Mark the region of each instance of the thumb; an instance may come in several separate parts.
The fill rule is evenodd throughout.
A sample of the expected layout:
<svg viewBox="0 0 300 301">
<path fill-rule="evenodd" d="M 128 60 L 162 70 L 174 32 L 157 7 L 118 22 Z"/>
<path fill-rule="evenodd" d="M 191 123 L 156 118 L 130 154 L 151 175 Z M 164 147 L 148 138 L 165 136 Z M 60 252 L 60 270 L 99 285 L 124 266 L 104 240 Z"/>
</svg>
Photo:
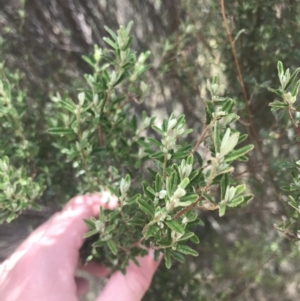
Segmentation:
<svg viewBox="0 0 300 301">
<path fill-rule="evenodd" d="M 148 289 L 151 283 L 153 275 L 159 265 L 160 261 L 154 261 L 152 253 L 154 252 L 150 251 L 151 254 L 138 259 L 140 267 L 136 266 L 132 261 L 127 268 L 125 276 L 119 271 L 114 273 L 109 280 L 101 294 L 96 301 L 140 301 Z"/>
</svg>

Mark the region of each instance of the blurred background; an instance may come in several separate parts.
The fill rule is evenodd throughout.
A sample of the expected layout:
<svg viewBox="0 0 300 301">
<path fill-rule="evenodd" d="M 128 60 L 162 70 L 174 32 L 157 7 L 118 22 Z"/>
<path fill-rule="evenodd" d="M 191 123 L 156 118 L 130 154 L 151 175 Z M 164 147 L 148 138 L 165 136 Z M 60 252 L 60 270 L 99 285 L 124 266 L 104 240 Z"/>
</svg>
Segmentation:
<svg viewBox="0 0 300 301">
<path fill-rule="evenodd" d="M 46 127 L 43 120 L 49 109 L 50 98 L 57 92 L 63 95 L 75 95 L 85 73 L 92 72 L 81 56 L 90 54 L 95 44 L 104 47 L 103 37 L 108 35 L 104 29 L 105 25 L 115 30 L 133 20 L 134 49 L 138 52 L 150 50 L 151 54 L 149 62 L 152 66 L 145 75 L 144 81 L 150 86 L 149 92 L 141 105 L 136 105 L 135 111 L 140 113 L 145 110 L 161 117 L 168 116 L 174 111 L 184 113 L 189 127 L 193 127 L 195 136 L 199 135 L 205 121 L 204 102 L 206 95 L 206 80 L 217 74 L 227 95 L 236 101 L 236 109 L 241 118 L 237 125 L 240 131 L 249 134 L 248 141 L 256 146 L 248 162 L 238 166 L 235 171 L 235 177 L 247 183 L 255 197 L 245 208 L 228 212 L 225 217 L 219 218 L 217 213 L 199 212 L 206 225 L 196 229 L 201 241 L 196 248 L 201 256 L 190 259 L 185 265 L 175 264 L 169 271 L 162 265 L 155 277 L 151 288 L 143 300 L 188 301 L 235 300 L 280 300 L 285 301 L 300 300 L 300 262 L 299 243 L 289 240 L 275 229 L 274 225 L 285 219 L 289 211 L 284 194 L 280 189 L 280 184 L 288 180 L 288 174 L 278 172 L 278 165 L 288 160 L 299 159 L 298 147 L 293 138 L 293 131 L 286 116 L 272 114 L 268 105 L 275 97 L 266 88 L 279 86 L 276 66 L 279 59 L 292 70 L 300 66 L 300 2 L 295 0 L 224 0 L 225 7 L 222 14 L 222 1 L 214 0 L 86 0 L 0 0 L 0 59 L 11 72 L 20 71 L 22 78 L 20 85 L 26 92 L 26 100 L 32 116 L 27 117 L 28 128 L 40 123 L 40 131 L 34 130 L 34 139 L 44 141 L 34 163 L 37 167 L 41 161 L 48 166 L 47 188 L 40 201 L 42 208 L 41 212 L 28 211 L 12 223 L 0 225 L 0 259 L 3 260 L 28 233 L 60 207 L 61 202 L 76 194 L 76 188 L 72 183 L 72 167 L 67 165 L 51 167 L 52 137 L 42 137 Z M 230 34 L 240 69 L 238 73 L 229 38 Z M 92 293 L 86 298 L 92 300 Z"/>
</svg>

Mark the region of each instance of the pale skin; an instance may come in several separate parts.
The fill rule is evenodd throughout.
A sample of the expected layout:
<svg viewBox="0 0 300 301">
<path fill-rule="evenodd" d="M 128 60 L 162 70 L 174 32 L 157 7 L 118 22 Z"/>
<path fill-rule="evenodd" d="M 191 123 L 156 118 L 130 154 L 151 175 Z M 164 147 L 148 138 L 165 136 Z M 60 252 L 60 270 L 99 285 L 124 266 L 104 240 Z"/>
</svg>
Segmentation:
<svg viewBox="0 0 300 301">
<path fill-rule="evenodd" d="M 109 270 L 95 263 L 91 263 L 83 267 L 79 259 L 79 250 L 83 242 L 83 234 L 89 230 L 82 219 L 98 215 L 99 207 L 113 209 L 116 205 L 116 199 L 107 203 L 99 194 L 76 197 L 69 201 L 62 211 L 57 213 L 32 233 L 5 262 L 0 265 L 0 301 L 33 301 L 37 300 L 50 301 L 79 301 L 79 295 L 88 290 L 88 283 L 84 279 L 75 277 L 76 270 L 80 267 L 97 276 L 104 277 L 108 274 Z M 140 268 L 131 262 L 127 268 L 126 275 L 116 272 L 112 274 L 102 292 L 94 301 L 140 301 L 150 285 L 153 276 L 159 264 L 153 258 L 151 252 L 146 257 L 139 258 Z"/>
</svg>

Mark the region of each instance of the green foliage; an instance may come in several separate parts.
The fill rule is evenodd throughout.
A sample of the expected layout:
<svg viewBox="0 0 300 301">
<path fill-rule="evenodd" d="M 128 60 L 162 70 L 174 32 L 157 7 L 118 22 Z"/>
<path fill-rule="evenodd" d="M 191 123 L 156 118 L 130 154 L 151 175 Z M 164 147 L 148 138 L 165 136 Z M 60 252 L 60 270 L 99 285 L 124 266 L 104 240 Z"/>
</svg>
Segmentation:
<svg viewBox="0 0 300 301">
<path fill-rule="evenodd" d="M 239 185 L 232 179 L 233 163 L 238 160 L 248 160 L 245 156 L 254 146 L 236 147 L 241 143 L 240 134 L 232 125 L 239 118 L 233 111 L 234 103 L 232 99 L 221 96 L 217 77 L 207 84 L 212 98 L 206 102 L 206 125 L 194 145 L 183 140 L 193 130 L 186 128 L 185 116 L 173 114 L 167 119 L 154 125 L 155 117 L 147 117 L 144 112 L 141 117 L 131 113 L 129 104 L 133 99 L 142 98 L 148 86 L 138 78 L 149 66 L 144 64 L 150 52 L 143 53 L 138 56 L 130 49 L 132 38 L 130 31 L 132 22 L 126 28 L 122 27 L 115 33 L 106 27 L 110 37 L 104 39 L 110 48 L 102 49 L 96 46 L 92 55 L 83 58 L 93 69 L 93 75 L 85 75 L 86 84 L 80 89 L 77 99 L 62 97 L 58 94 L 52 98 L 54 104 L 47 120 L 48 126 L 47 133 L 54 137 L 53 142 L 56 152 L 61 153 L 64 160 L 72 165 L 75 175 L 78 193 L 108 190 L 117 197 L 119 206 L 115 210 L 101 209 L 98 218 L 94 217 L 85 221 L 90 230 L 85 236 L 87 240 L 81 254 L 86 260 L 97 259 L 104 265 L 124 271 L 130 259 L 137 263 L 135 257 L 147 254 L 149 248 L 154 249 L 156 258 L 161 251 L 164 255 L 167 268 L 171 267 L 173 259 L 183 263 L 185 255 L 199 256 L 196 250 L 187 245 L 188 240 L 197 244 L 199 240 L 193 231 L 195 224 L 204 224 L 198 216 L 197 209 L 219 210 L 219 215 L 223 216 L 228 208 L 245 205 L 253 196 L 247 192 L 245 184 Z M 23 178 L 24 169 L 7 171 L 9 162 L 6 156 L 1 163 L 3 174 L 3 192 L 6 197 L 2 201 L 4 211 L 19 211 L 25 208 L 40 196 L 42 187 L 35 183 L 31 183 L 32 178 Z M 14 120 L 19 112 L 7 102 L 11 99 L 10 90 L 6 86 L 3 90 L 3 118 Z M 209 158 L 204 158 L 198 147 L 203 143 L 210 154 Z M 16 133 L 21 133 L 22 124 L 9 124 Z M 10 214 L 6 220 L 10 221 L 15 215 Z M 40 177 L 46 177 L 41 170 Z M 153 131 L 145 131 L 151 126 Z"/>
<path fill-rule="evenodd" d="M 291 123 L 294 127 L 295 140 L 300 141 L 299 121 L 300 121 L 299 117 L 297 113 L 298 109 L 295 105 L 300 84 L 300 80 L 296 80 L 298 74 L 300 70 L 298 67 L 291 75 L 289 69 L 284 70 L 283 64 L 280 60 L 277 65 L 279 79 L 281 86 L 277 89 L 268 88 L 283 100 L 279 101 L 270 102 L 271 110 L 275 112 L 280 111 L 285 112 L 289 117 Z M 282 184 L 281 188 L 288 194 L 288 204 L 295 210 L 289 214 L 287 220 L 277 224 L 276 228 L 284 233 L 289 238 L 295 240 L 299 240 L 300 220 L 300 205 L 299 201 L 300 195 L 300 188 L 299 173 L 300 161 L 288 161 L 280 165 L 281 172 L 289 171 L 289 177 L 286 182 Z"/>
<path fill-rule="evenodd" d="M 164 129 L 163 118 L 167 124 L 171 115 L 178 120 L 183 113 L 186 123 L 184 130 L 192 128 L 193 132 L 176 140 L 181 149 L 173 149 L 165 171 L 171 171 L 176 181 L 175 190 L 186 177 L 190 181 L 183 190 L 187 193 L 178 200 L 189 205 L 175 207 L 161 223 L 165 231 L 180 236 L 176 246 L 188 246 L 200 255 L 193 257 L 167 247 L 163 249 L 168 269 L 163 264 L 144 300 L 298 300 L 298 294 L 291 289 L 299 282 L 297 267 L 299 256 L 298 244 L 290 243 L 286 236 L 298 241 L 298 171 L 299 149 L 298 140 L 299 106 L 295 97 L 300 54 L 299 47 L 299 3 L 295 1 L 238 1 L 226 0 L 224 12 L 233 41 L 233 47 L 229 42 L 219 1 L 130 1 L 124 7 L 115 1 L 86 2 L 82 1 L 70 1 L 62 3 L 52 0 L 36 5 L 12 0 L 5 2 L 0 10 L 2 25 L 0 32 L 0 55 L 8 70 L 21 69 L 25 76 L 18 75 L 17 83 L 7 70 L 0 76 L 6 87 L 10 81 L 13 105 L 16 109 L 16 123 L 6 120 L 1 130 L 4 146 L 0 148 L 2 161 L 7 155 L 12 171 L 23 172 L 21 177 L 39 185 L 43 194 L 35 200 L 23 192 L 28 200 L 24 205 L 38 204 L 58 207 L 76 194 L 108 189 L 121 198 L 120 187 L 123 191 L 123 213 L 133 234 L 136 226 L 139 232 L 137 237 L 128 238 L 127 230 L 121 229 L 127 238 L 115 236 L 125 224 L 106 222 L 100 236 L 100 218 L 106 220 L 113 212 L 105 211 L 104 217 L 96 217 L 89 222 L 90 232 L 82 252 L 84 258 L 108 258 L 104 263 L 111 267 L 111 260 L 126 250 L 133 255 L 144 251 L 131 248 L 132 243 L 143 239 L 140 247 L 147 247 L 151 243 L 160 248 L 156 241 L 158 224 L 152 224 L 143 232 L 144 227 L 154 220 L 157 206 L 161 207 L 160 214 L 166 214 L 166 202 L 171 198 L 163 190 L 167 183 L 162 171 Z M 131 29 L 135 38 L 132 44 L 137 51 L 151 50 L 151 67 L 146 73 L 148 53 L 128 59 L 130 67 L 117 85 L 108 87 L 108 83 L 120 74 L 119 63 L 123 49 L 130 40 L 124 27 L 122 34 L 104 30 L 102 23 L 116 29 L 119 18 L 123 20 L 134 19 L 136 25 Z M 189 221 L 190 228 L 182 224 L 184 215 L 175 218 L 175 214 L 196 204 L 189 212 L 201 217 L 203 228 L 195 224 L 201 220 Z M 227 97 L 220 99 L 224 89 L 215 78 L 206 81 L 216 73 L 235 102 Z M 98 120 L 93 114 L 93 95 L 98 95 Z M 100 115 L 99 105 L 109 88 L 111 91 Z M 238 143 L 231 152 L 227 153 L 225 142 L 235 143 L 238 137 Z M 79 108 L 79 129 L 88 133 L 79 138 L 77 116 L 73 111 Z M 254 193 L 256 198 L 247 206 L 234 211 L 252 197 L 247 191 Z M 277 73 L 275 63 L 278 59 L 291 69 L 290 73 L 280 65 Z M 278 86 L 278 75 L 280 79 L 279 89 L 275 89 L 276 96 L 265 88 Z M 12 211 L 5 200 L 3 208 L 8 208 L 6 219 Z M 229 113 L 215 122 L 215 115 L 222 115 L 222 111 Z M 130 207 L 140 216 L 132 218 Z M 22 145 L 20 131 L 28 143 Z M 107 238 L 107 243 L 100 240 L 109 232 Z M 236 61 L 239 66 L 242 78 L 238 75 Z M 172 181 L 168 180 L 168 187 L 173 190 Z M 115 107 L 110 100 L 117 101 L 121 101 Z M 80 12 L 81 19 L 76 19 L 76 12 Z M 248 153 L 252 143 L 256 148 Z M 117 209 L 115 215 L 120 217 L 121 211 Z M 274 225 L 286 235 L 280 235 Z M 121 249 L 120 241 L 128 245 Z M 47 9 L 50 2 L 55 10 Z M 10 183 L 19 181 L 17 175 Z M 88 83 L 91 77 L 96 85 Z M 92 74 L 84 79 L 83 73 Z M 80 57 L 93 51 L 93 55 Z M 17 183 L 17 191 L 23 187 Z M 232 54 L 235 47 L 236 58 Z M 182 157 L 180 151 L 187 152 Z M 233 122 L 226 126 L 228 120 Z"/>
</svg>

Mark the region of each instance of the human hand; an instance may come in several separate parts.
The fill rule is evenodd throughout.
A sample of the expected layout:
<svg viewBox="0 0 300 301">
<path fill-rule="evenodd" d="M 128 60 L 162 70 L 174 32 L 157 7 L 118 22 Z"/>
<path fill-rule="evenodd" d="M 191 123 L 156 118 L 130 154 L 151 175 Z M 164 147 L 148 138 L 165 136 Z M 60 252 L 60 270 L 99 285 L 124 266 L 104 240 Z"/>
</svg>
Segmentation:
<svg viewBox="0 0 300 301">
<path fill-rule="evenodd" d="M 88 283 L 83 279 L 75 278 L 75 273 L 79 263 L 79 250 L 83 242 L 83 235 L 88 229 L 82 219 L 97 215 L 99 211 L 99 206 L 111 209 L 116 207 L 116 201 L 107 202 L 99 195 L 88 195 L 72 198 L 62 211 L 57 213 L 33 232 L 7 260 L 0 265 L 0 301 L 11 301 L 78 301 L 78 295 L 88 290 Z M 95 301 L 140 301 L 150 284 L 152 277 L 160 262 L 155 262 L 151 254 L 139 259 L 140 267 L 131 262 L 127 268 L 126 275 L 116 272 L 111 276 L 102 292 Z M 84 269 L 99 277 L 108 275 L 109 270 L 94 263 L 89 263 Z"/>
</svg>

